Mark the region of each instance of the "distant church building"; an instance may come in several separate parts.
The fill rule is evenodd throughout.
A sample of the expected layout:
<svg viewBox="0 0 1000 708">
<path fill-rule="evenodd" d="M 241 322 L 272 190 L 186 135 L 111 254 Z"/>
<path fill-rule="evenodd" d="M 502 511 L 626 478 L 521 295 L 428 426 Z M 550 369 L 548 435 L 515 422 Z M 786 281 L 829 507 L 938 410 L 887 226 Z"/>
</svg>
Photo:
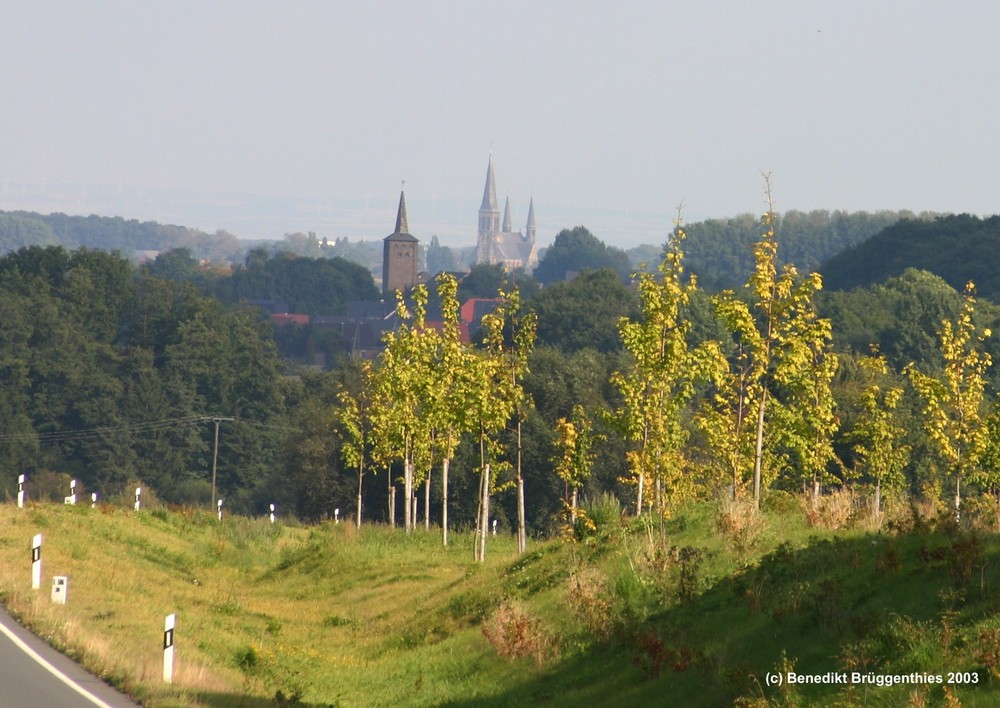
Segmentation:
<svg viewBox="0 0 1000 708">
<path fill-rule="evenodd" d="M 537 265 L 538 259 L 535 247 L 536 228 L 533 201 L 530 202 L 525 234 L 512 231 L 509 196 L 506 201 L 502 225 L 496 195 L 493 157 L 491 152 L 482 204 L 479 213 L 479 222 L 476 257 L 476 263 L 502 264 L 509 269 L 521 268 L 530 269 Z"/>
<path fill-rule="evenodd" d="M 383 294 L 393 297 L 396 290 L 401 290 L 405 293 L 418 282 L 418 239 L 408 233 L 408 228 L 404 192 L 401 192 L 394 232 L 384 238 L 383 253 L 382 286 Z"/>
</svg>

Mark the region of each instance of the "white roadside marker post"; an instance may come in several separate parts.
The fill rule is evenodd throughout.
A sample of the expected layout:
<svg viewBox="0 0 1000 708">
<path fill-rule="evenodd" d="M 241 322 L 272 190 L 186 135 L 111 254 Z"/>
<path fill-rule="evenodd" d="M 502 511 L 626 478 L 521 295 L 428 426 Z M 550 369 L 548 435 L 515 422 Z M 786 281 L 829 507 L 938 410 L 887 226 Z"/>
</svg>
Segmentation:
<svg viewBox="0 0 1000 708">
<path fill-rule="evenodd" d="M 51 597 L 51 602 L 55 604 L 66 604 L 68 595 L 68 578 L 65 576 L 54 576 L 52 580 Z"/>
<path fill-rule="evenodd" d="M 92 492 L 94 493 L 91 493 L 91 502 L 92 500 L 91 508 L 95 508 L 97 503 L 98 495 L 96 492 Z"/>
<path fill-rule="evenodd" d="M 72 479 L 70 485 L 70 496 L 64 498 L 64 504 L 75 505 L 76 501 L 76 496 L 75 489 L 77 480 Z"/>
<path fill-rule="evenodd" d="M 163 680 L 167 683 L 172 683 L 173 674 L 174 642 L 175 614 L 169 614 L 165 620 L 165 626 L 163 638 L 163 649 L 164 653 L 163 660 Z"/>
<path fill-rule="evenodd" d="M 270 504 L 270 523 L 274 524 L 275 520 L 275 506 L 274 504 Z"/>
<path fill-rule="evenodd" d="M 220 498 L 217 503 L 218 515 L 218 519 L 221 523 L 222 519 L 222 513 L 223 499 Z"/>
<path fill-rule="evenodd" d="M 335 508 L 335 524 L 339 524 L 339 508 Z"/>
<path fill-rule="evenodd" d="M 141 487 L 137 487 L 135 490 L 135 499 L 134 510 L 137 511 L 140 509 L 141 497 Z"/>
<path fill-rule="evenodd" d="M 19 509 L 23 509 L 26 495 L 25 490 L 25 475 L 21 474 L 18 478 L 18 485 L 17 504 Z"/>
<path fill-rule="evenodd" d="M 495 536 L 497 535 L 497 526 L 498 522 L 495 518 L 492 522 L 492 535 Z"/>
<path fill-rule="evenodd" d="M 41 556 L 42 534 L 37 534 L 33 537 L 32 548 L 32 589 L 36 590 L 40 589 L 41 583 Z"/>
</svg>

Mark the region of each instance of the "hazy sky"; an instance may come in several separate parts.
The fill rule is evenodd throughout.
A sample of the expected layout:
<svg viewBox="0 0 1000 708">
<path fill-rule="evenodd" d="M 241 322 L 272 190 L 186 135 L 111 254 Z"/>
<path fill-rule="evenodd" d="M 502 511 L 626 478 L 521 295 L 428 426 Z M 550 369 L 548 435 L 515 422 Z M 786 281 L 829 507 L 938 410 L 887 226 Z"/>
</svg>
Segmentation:
<svg viewBox="0 0 1000 708">
<path fill-rule="evenodd" d="M 540 241 L 549 241 L 559 229 L 583 223 L 610 244 L 661 243 L 680 202 L 688 222 L 764 209 L 761 169 L 771 172 L 778 211 L 820 209 L 1000 212 L 1000 43 L 1000 3 L 919 1 L 628 2 L 545 1 L 269 2 L 40 0 L 3 4 L 0 46 L 0 209 L 54 207 L 229 230 L 242 237 L 280 238 L 286 232 L 316 230 L 321 236 L 380 237 L 390 232 L 401 180 L 405 178 L 410 230 L 420 238 L 472 244 L 490 149 L 495 155 L 499 198 L 510 197 L 516 226 L 524 224 L 529 196 L 535 199 Z"/>
</svg>

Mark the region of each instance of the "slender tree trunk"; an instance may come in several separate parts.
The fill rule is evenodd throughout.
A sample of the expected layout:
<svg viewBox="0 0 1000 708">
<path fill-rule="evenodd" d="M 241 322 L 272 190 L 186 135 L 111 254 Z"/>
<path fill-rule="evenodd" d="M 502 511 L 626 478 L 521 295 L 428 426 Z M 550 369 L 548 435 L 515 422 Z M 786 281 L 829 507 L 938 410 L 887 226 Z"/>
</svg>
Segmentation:
<svg viewBox="0 0 1000 708">
<path fill-rule="evenodd" d="M 645 477 L 644 470 L 640 470 L 638 477 L 638 484 L 636 506 L 636 517 L 641 516 L 643 508 L 643 500 L 645 481 Z M 649 435 L 648 422 L 644 424 L 643 438 L 640 458 L 644 465 L 645 462 L 645 452 L 647 447 Z"/>
<path fill-rule="evenodd" d="M 390 527 L 394 529 L 396 521 L 396 513 L 395 504 L 396 490 L 391 479 L 391 467 L 386 469 L 386 473 L 388 481 L 388 501 L 389 511 Z"/>
<path fill-rule="evenodd" d="M 489 524 L 490 484 L 490 465 L 486 464 L 483 469 L 482 519 L 481 523 L 482 531 L 480 538 L 481 544 L 479 561 L 485 561 L 485 555 Z"/>
<path fill-rule="evenodd" d="M 575 521 L 577 514 L 578 493 L 578 489 L 574 486 L 572 489 L 570 506 L 571 512 L 571 525 L 575 525 Z"/>
<path fill-rule="evenodd" d="M 404 463 L 404 527 L 407 534 L 413 529 L 413 509 L 412 505 L 413 493 L 413 487 L 412 483 L 413 479 L 412 462 L 408 454 Z"/>
<path fill-rule="evenodd" d="M 518 553 L 524 553 L 526 549 L 526 534 L 525 511 L 524 484 L 523 477 L 519 476 L 517 480 L 517 502 L 518 524 Z"/>
<path fill-rule="evenodd" d="M 523 554 L 526 549 L 526 531 L 525 508 L 524 481 L 522 473 L 522 428 L 520 415 L 518 415 L 516 432 L 517 438 L 516 463 L 517 469 L 517 505 L 518 527 L 518 552 Z"/>
<path fill-rule="evenodd" d="M 428 469 L 428 474 L 425 483 L 424 495 L 425 499 L 424 525 L 426 530 L 429 530 L 430 526 L 429 514 L 430 506 L 431 475 L 431 469 Z"/>
<path fill-rule="evenodd" d="M 956 490 L 954 502 L 955 514 L 956 522 L 960 521 L 961 486 L 961 474 L 959 471 L 956 476 Z"/>
<path fill-rule="evenodd" d="M 442 462 L 442 539 L 444 547 L 448 545 L 448 476 L 450 461 L 449 457 L 445 457 Z"/>
<path fill-rule="evenodd" d="M 756 436 L 753 485 L 754 489 L 754 507 L 759 510 L 760 506 L 761 481 L 762 471 L 763 449 L 764 425 L 766 402 L 766 389 L 761 394 L 761 399 L 758 405 L 757 425 Z"/>
<path fill-rule="evenodd" d="M 360 529 L 362 521 L 362 493 L 363 471 L 359 472 L 358 479 L 357 509 L 356 518 L 356 526 Z"/>
<path fill-rule="evenodd" d="M 877 530 L 881 530 L 881 500 L 880 489 L 881 479 L 879 476 L 876 480 L 874 499 L 874 508 Z"/>
</svg>

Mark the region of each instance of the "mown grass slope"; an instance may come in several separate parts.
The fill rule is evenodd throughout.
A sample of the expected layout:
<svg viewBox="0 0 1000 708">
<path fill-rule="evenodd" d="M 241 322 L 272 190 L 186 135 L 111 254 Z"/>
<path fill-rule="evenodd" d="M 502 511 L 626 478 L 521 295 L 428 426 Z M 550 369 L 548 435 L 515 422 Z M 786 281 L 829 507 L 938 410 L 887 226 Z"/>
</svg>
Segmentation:
<svg viewBox="0 0 1000 708">
<path fill-rule="evenodd" d="M 513 538 L 492 536 L 485 564 L 472 563 L 472 538 L 459 534 L 443 549 L 437 533 L 330 524 L 309 528 L 234 517 L 219 522 L 207 512 L 49 506 L 0 506 L 0 591 L 9 610 L 42 635 L 149 706 L 312 704 L 316 705 L 734 705 L 934 705 L 956 700 L 967 706 L 1000 703 L 1000 597 L 1000 544 L 993 535 L 916 523 L 894 534 L 810 529 L 797 505 L 785 500 L 758 518 L 733 519 L 711 504 L 693 505 L 664 523 L 622 520 L 612 504 L 590 508 L 594 529 L 579 528 L 576 539 L 532 543 L 526 555 L 517 557 Z M 955 685 L 848 685 L 768 686 L 768 673 L 821 674 L 856 671 L 874 676 L 961 673 L 966 682 Z M 163 617 L 177 613 L 175 682 L 161 683 Z M 30 590 L 30 543 L 34 533 L 43 533 L 43 588 Z M 69 576 L 68 605 L 49 603 L 51 576 Z"/>
</svg>

